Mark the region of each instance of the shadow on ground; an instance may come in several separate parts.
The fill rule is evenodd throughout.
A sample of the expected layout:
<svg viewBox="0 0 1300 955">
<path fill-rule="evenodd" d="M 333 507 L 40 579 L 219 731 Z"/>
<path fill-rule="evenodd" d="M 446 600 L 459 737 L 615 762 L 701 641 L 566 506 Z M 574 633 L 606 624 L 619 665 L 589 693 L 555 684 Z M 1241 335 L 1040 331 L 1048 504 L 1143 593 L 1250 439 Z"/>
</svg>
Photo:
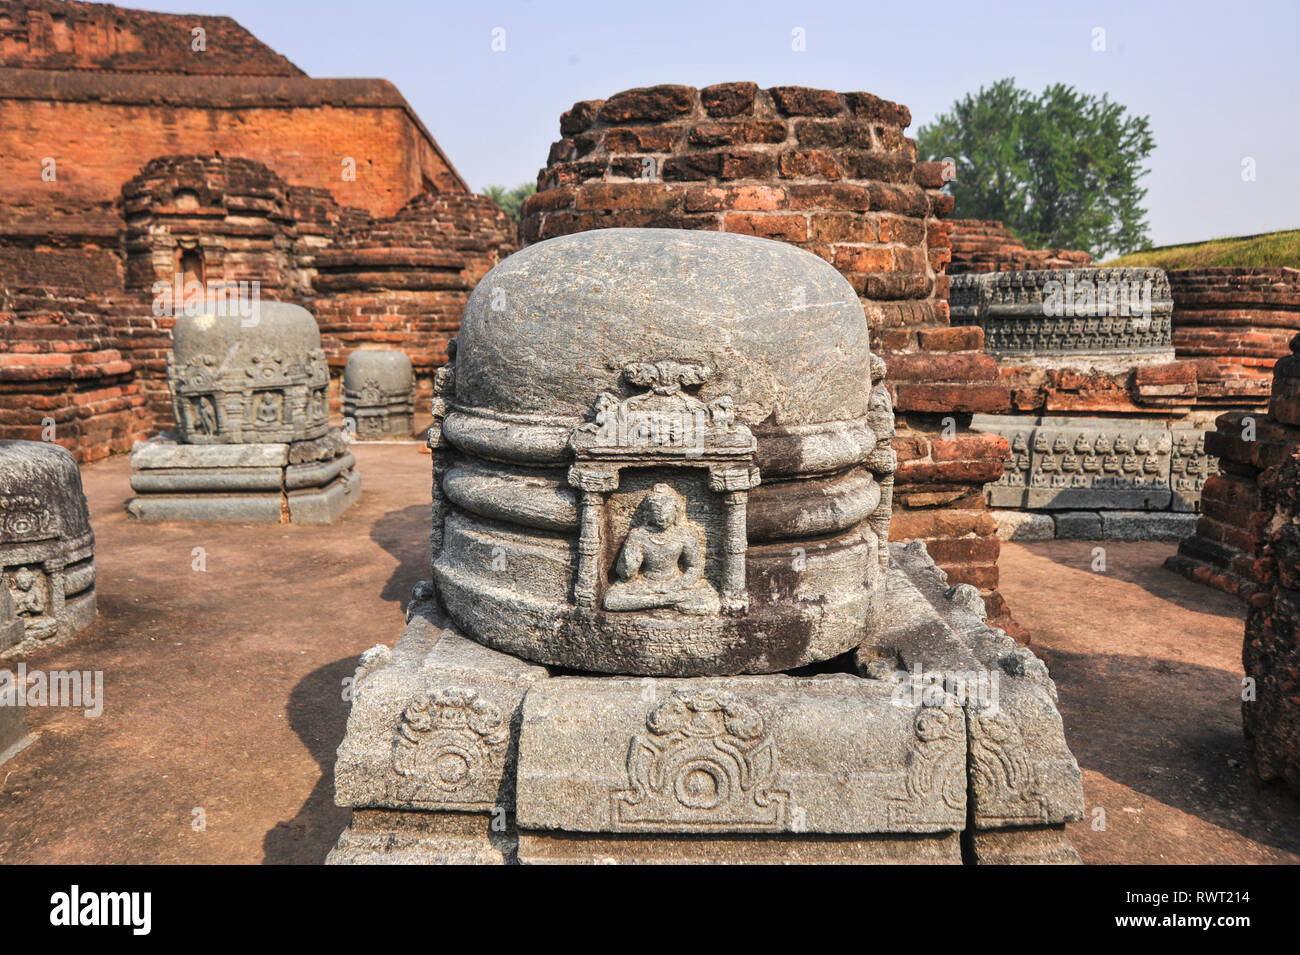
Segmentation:
<svg viewBox="0 0 1300 955">
<path fill-rule="evenodd" d="M 409 598 L 412 588 L 417 581 L 429 579 L 429 533 L 432 517 L 431 505 L 410 505 L 399 510 L 389 511 L 377 520 L 370 531 L 370 538 L 400 562 L 384 585 L 380 596 L 384 600 L 404 605 Z"/>
<path fill-rule="evenodd" d="M 320 776 L 307 799 L 292 819 L 278 823 L 265 835 L 263 864 L 321 864 L 350 820 L 351 811 L 334 805 L 334 766 L 337 749 L 345 734 L 348 707 L 340 704 L 344 679 L 353 675 L 358 661 L 356 656 L 333 662 L 310 673 L 293 688 L 287 708 L 291 727 L 320 766 Z"/>
<path fill-rule="evenodd" d="M 1052 652 L 1052 674 L 1057 683 L 1069 745 L 1082 768 L 1095 770 L 1108 778 L 1205 821 L 1284 851 L 1300 852 L 1300 831 L 1294 823 L 1300 803 L 1283 790 L 1256 785 L 1246 771 L 1246 749 L 1239 722 L 1232 719 L 1240 704 L 1241 679 L 1238 674 L 1181 661 L 1139 656 Z"/>
</svg>

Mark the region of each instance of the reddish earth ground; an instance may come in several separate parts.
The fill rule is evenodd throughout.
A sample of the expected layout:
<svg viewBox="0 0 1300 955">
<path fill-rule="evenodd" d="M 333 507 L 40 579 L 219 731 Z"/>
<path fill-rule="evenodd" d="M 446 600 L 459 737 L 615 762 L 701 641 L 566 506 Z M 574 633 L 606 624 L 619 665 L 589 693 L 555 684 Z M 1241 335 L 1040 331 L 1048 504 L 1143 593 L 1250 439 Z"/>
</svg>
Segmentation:
<svg viewBox="0 0 1300 955">
<path fill-rule="evenodd" d="M 139 524 L 125 517 L 130 465 L 121 457 L 90 465 L 83 472 L 97 536 L 99 620 L 71 642 L 27 658 L 28 668 L 103 670 L 106 700 L 102 717 L 86 719 L 79 710 L 31 709 L 26 714 L 36 742 L 0 768 L 0 863 L 318 863 L 345 826 L 348 814 L 332 804 L 332 763 L 348 716 L 342 689 L 362 649 L 400 634 L 403 604 L 416 581 L 427 577 L 429 458 L 412 445 L 360 445 L 356 450 L 364 487 L 360 502 L 331 526 Z M 1094 543 L 1056 542 L 1003 548 L 1003 591 L 1053 667 L 1070 744 L 1083 767 L 1090 822 L 1071 827 L 1076 846 L 1087 863 L 1300 862 L 1300 802 L 1283 791 L 1260 791 L 1246 776 L 1239 713 L 1243 611 L 1234 598 L 1196 586 L 1160 567 L 1172 544 L 1107 544 L 1105 572 L 1091 571 Z M 1105 829 L 1093 829 L 1095 809 L 1105 809 Z M 198 547 L 207 570 L 195 570 Z"/>
</svg>

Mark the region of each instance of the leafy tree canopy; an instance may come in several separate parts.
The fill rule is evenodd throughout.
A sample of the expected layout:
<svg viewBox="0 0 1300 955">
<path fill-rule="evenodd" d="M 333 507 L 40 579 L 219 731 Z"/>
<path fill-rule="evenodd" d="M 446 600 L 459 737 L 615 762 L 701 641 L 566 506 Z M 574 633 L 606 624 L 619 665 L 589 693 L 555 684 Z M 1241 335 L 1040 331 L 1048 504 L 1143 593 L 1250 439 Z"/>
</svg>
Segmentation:
<svg viewBox="0 0 1300 955">
<path fill-rule="evenodd" d="M 1142 167 L 1155 146 L 1148 117 L 1129 116 L 1127 109 L 1104 96 L 1094 97 L 1061 83 L 1048 86 L 1039 96 L 1016 87 L 1014 78 L 1005 78 L 954 103 L 951 109 L 917 131 L 920 156 L 934 161 L 952 160 L 954 178 L 947 187 L 954 197 L 956 217 L 1003 221 L 1029 247 L 1083 249 L 1100 258 L 1149 246 L 1146 210 L 1141 204 L 1148 191 L 1137 183 L 1149 170 Z"/>
<path fill-rule="evenodd" d="M 490 185 L 483 190 L 483 194 L 494 200 L 500 208 L 516 222 L 521 220 L 523 202 L 530 196 L 536 192 L 536 183 L 526 183 L 511 189 L 498 185 Z"/>
</svg>

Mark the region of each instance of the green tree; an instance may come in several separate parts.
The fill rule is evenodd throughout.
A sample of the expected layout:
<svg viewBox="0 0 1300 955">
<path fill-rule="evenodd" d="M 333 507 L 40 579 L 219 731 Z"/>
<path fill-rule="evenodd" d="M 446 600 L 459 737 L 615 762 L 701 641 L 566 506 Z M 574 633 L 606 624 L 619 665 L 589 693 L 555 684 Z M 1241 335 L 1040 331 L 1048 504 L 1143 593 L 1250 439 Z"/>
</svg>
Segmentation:
<svg viewBox="0 0 1300 955">
<path fill-rule="evenodd" d="M 1112 253 L 1125 253 L 1149 246 L 1144 198 L 1148 191 L 1137 183 L 1149 170 L 1142 167 L 1155 146 L 1148 117 L 1129 116 L 1127 109 L 1104 96 L 1094 97 L 1064 84 L 1049 85 L 1040 96 L 1016 87 L 1014 78 L 1005 78 L 954 103 L 951 110 L 918 130 L 918 148 L 922 158 L 953 161 L 955 179 L 946 186 L 955 198 L 955 216 L 1002 221 L 1028 246 L 1083 249 L 1099 258 Z"/>
<path fill-rule="evenodd" d="M 516 222 L 521 221 L 523 204 L 527 198 L 536 192 L 536 183 L 526 183 L 511 189 L 497 185 L 490 185 L 483 190 L 483 194 L 494 200 L 500 208 Z"/>
</svg>

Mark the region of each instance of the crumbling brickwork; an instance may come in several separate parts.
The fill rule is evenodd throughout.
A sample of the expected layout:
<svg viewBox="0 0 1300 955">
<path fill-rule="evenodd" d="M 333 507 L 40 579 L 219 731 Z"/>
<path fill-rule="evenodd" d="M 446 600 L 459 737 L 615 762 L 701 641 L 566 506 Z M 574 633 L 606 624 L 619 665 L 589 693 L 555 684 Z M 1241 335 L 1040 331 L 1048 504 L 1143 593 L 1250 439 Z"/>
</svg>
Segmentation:
<svg viewBox="0 0 1300 955">
<path fill-rule="evenodd" d="M 156 283 L 245 283 L 248 296 L 310 303 L 327 311 L 341 333 L 328 338 L 336 382 L 349 351 L 360 343 L 410 349 L 427 381 L 443 355 L 473 283 L 517 244 L 514 226 L 488 199 L 474 196 L 396 89 L 384 80 L 313 80 L 228 18 L 153 13 L 94 4 L 23 0 L 0 7 L 0 155 L 5 158 L 0 201 L 0 437 L 37 437 L 50 410 L 60 440 L 84 462 L 130 447 L 131 441 L 172 424 L 165 369 L 176 302 L 157 309 Z M 423 262 L 386 254 L 385 241 L 402 250 L 402 228 L 419 232 L 421 255 L 443 256 L 447 279 L 425 277 Z M 203 30 L 202 50 L 193 44 L 195 28 Z M 419 282 L 448 285 L 419 291 Z"/>
<path fill-rule="evenodd" d="M 1243 655 L 1245 674 L 1254 681 L 1253 698 L 1247 693 L 1243 702 L 1243 724 L 1254 774 L 1263 781 L 1282 780 L 1300 794 L 1300 642 L 1296 641 L 1300 626 L 1300 355 L 1290 354 L 1277 362 L 1268 422 L 1279 430 L 1274 434 L 1289 443 L 1279 460 L 1259 473 L 1259 508 L 1249 526 L 1258 556 L 1252 567 L 1255 591 L 1249 598 Z M 1300 351 L 1300 337 L 1291 342 L 1292 352 Z"/>
<path fill-rule="evenodd" d="M 187 14 L 168 14 L 72 0 L 20 0 L 0 8 L 0 66 L 12 68 L 64 70 L 106 70 L 136 72 L 259 76 L 303 76 L 302 71 L 229 18 Z"/>
<path fill-rule="evenodd" d="M 1092 257 L 1085 251 L 1056 249 L 1030 250 L 1000 222 L 975 220 L 950 220 L 951 263 L 948 270 L 950 274 L 982 273 L 1006 271 L 1072 269 L 1091 265 Z"/>
<path fill-rule="evenodd" d="M 129 450 L 133 442 L 145 436 L 149 424 L 145 398 L 140 392 L 131 363 L 123 358 L 105 318 L 105 302 L 100 296 L 73 289 L 19 285 L 5 280 L 0 295 L 0 438 L 52 441 L 75 452 L 82 462 Z"/>
<path fill-rule="evenodd" d="M 417 197 L 394 218 L 358 221 L 311 257 L 313 295 L 305 303 L 320 323 L 322 341 L 336 384 L 351 351 L 361 343 L 382 344 L 407 352 L 416 375 L 417 405 L 428 406 L 434 371 L 447 361 L 447 343 L 456 334 L 468 296 L 480 277 L 517 248 L 516 226 L 489 197 L 472 195 Z M 333 400 L 340 399 L 335 386 Z"/>
<path fill-rule="evenodd" d="M 1209 268 L 1172 270 L 1168 274 L 1174 301 L 1173 342 L 1178 358 L 1197 361 L 1206 366 L 1209 358 L 1220 374 L 1219 381 L 1205 381 L 1201 388 L 1201 404 L 1261 406 L 1268 400 L 1274 362 L 1288 353 L 1288 342 L 1300 329 L 1300 270 L 1287 268 L 1249 269 Z"/>
<path fill-rule="evenodd" d="M 654 227 L 720 230 L 795 243 L 834 264 L 859 294 L 867 314 L 874 348 L 886 359 L 898 420 L 894 537 L 922 538 L 953 581 L 979 586 L 1000 626 L 1011 623 L 997 588 L 998 540 L 980 490 L 983 483 L 999 477 L 1006 441 L 969 431 L 970 414 L 1005 409 L 1009 397 L 993 359 L 983 353 L 981 329 L 949 325 L 945 268 L 949 254 L 946 217 L 952 207 L 938 163 L 917 163 L 916 146 L 903 132 L 912 120 L 907 108 L 866 93 L 728 83 L 697 90 L 683 85 L 629 90 L 606 99 L 580 102 L 560 118 L 561 135 L 538 179 L 538 192 L 525 203 L 522 237 L 525 244 L 575 232 L 610 227 Z"/>
</svg>

